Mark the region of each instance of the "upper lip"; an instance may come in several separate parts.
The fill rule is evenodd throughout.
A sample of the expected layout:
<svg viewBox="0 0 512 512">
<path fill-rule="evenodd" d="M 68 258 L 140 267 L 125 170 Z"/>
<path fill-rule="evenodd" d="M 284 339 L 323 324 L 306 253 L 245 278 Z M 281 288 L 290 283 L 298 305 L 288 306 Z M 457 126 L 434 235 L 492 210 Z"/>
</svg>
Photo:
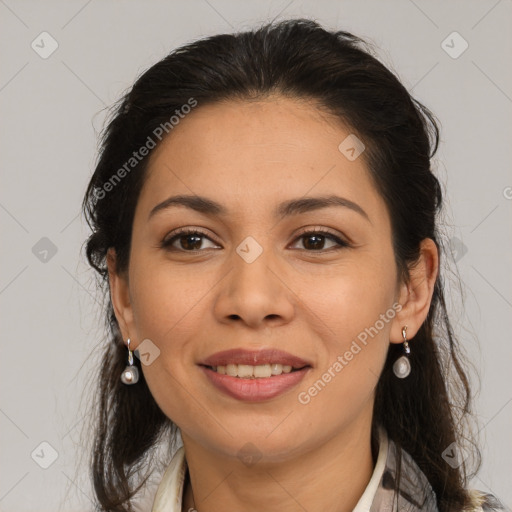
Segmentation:
<svg viewBox="0 0 512 512">
<path fill-rule="evenodd" d="M 228 364 L 243 364 L 257 366 L 267 364 L 277 364 L 288 365 L 298 369 L 307 366 L 311 366 L 310 362 L 284 351 L 275 349 L 264 349 L 257 351 L 242 349 L 230 349 L 213 354 L 200 362 L 199 365 L 210 366 L 224 366 Z"/>
</svg>

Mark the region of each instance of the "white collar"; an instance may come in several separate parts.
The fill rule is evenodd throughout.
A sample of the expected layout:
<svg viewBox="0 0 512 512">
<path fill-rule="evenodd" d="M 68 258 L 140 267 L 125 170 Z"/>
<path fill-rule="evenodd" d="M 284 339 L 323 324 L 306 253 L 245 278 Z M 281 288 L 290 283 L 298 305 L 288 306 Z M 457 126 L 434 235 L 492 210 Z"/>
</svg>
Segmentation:
<svg viewBox="0 0 512 512">
<path fill-rule="evenodd" d="M 151 512 L 182 512 L 182 502 L 185 479 L 187 468 L 184 448 L 182 445 L 176 452 L 166 470 L 158 487 Z M 388 438 L 386 433 L 383 429 L 379 429 L 379 450 L 377 459 L 372 476 L 364 492 L 353 511 L 354 512 L 369 512 L 375 495 L 379 486 L 386 464 L 388 452 Z"/>
</svg>

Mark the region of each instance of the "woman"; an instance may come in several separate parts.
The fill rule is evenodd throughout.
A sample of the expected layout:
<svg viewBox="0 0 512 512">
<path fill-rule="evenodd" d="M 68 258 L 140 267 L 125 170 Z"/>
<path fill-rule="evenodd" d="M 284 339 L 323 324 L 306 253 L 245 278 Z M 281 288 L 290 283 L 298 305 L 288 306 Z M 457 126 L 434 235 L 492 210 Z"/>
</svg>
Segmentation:
<svg viewBox="0 0 512 512">
<path fill-rule="evenodd" d="M 110 335 L 99 376 L 98 411 L 92 467 L 96 495 L 100 510 L 133 510 L 133 499 L 152 473 L 149 463 L 162 443 L 175 452 L 157 488 L 153 512 L 239 510 L 250 511 L 489 510 L 501 507 L 494 497 L 466 488 L 472 459 L 462 428 L 470 410 L 470 389 L 447 315 L 440 265 L 442 254 L 436 217 L 442 206 L 441 188 L 429 165 L 439 141 L 435 119 L 369 51 L 361 40 L 346 32 L 329 32 L 308 19 L 264 25 L 260 30 L 205 38 L 174 51 L 143 74 L 121 101 L 105 133 L 101 156 L 83 202 L 92 231 L 86 253 L 109 293 L 107 312 Z"/>
</svg>

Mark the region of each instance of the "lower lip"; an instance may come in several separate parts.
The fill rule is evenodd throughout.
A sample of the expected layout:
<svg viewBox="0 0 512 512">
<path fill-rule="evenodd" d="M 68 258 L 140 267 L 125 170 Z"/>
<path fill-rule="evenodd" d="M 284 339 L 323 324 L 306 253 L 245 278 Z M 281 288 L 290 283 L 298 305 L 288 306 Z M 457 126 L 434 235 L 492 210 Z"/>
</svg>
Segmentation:
<svg viewBox="0 0 512 512">
<path fill-rule="evenodd" d="M 287 391 L 297 385 L 304 377 L 310 368 L 308 367 L 292 372 L 266 378 L 254 378 L 256 379 L 234 377 L 227 375 L 218 373 L 205 366 L 201 366 L 201 368 L 211 382 L 216 388 L 235 399 L 253 402 L 257 402 L 267 400 L 275 397 Z"/>
</svg>

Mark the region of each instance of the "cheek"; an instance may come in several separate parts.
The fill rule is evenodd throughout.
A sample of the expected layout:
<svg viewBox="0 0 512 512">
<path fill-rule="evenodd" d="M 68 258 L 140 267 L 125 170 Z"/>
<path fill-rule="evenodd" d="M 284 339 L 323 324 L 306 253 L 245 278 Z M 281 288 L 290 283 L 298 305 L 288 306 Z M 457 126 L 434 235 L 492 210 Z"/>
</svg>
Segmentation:
<svg viewBox="0 0 512 512">
<path fill-rule="evenodd" d="M 304 408 L 303 412 L 309 418 L 322 418 L 322 421 L 332 425 L 349 424 L 366 408 L 371 408 L 375 388 L 383 367 L 389 345 L 389 329 L 396 310 L 383 306 L 384 301 L 368 300 L 363 308 L 357 301 L 341 304 L 336 317 L 331 320 L 329 332 L 325 330 L 321 334 L 324 346 L 319 350 L 319 363 L 313 374 L 297 391 L 297 402 Z"/>
<path fill-rule="evenodd" d="M 141 257 L 141 265 L 135 258 L 133 262 L 133 271 L 130 277 L 130 286 L 135 323 L 139 339 L 149 338 L 157 344 L 166 346 L 169 339 L 174 340 L 173 345 L 178 343 L 188 323 L 193 322 L 196 314 L 195 310 L 199 309 L 201 300 L 204 296 L 206 290 L 212 287 L 202 275 L 200 280 L 194 271 L 176 266 L 172 267 L 164 262 L 152 263 L 150 257 Z"/>
<path fill-rule="evenodd" d="M 145 257 L 145 265 L 137 265 L 137 258 L 132 259 L 133 271 L 130 277 L 130 285 L 135 326 L 138 340 L 150 339 L 159 349 L 159 356 L 149 365 L 141 365 L 144 376 L 152 395 L 162 411 L 180 427 L 186 425 L 187 418 L 196 418 L 200 415 L 204 415 L 204 405 L 201 400 L 197 400 L 197 393 L 191 381 L 190 370 L 194 356 L 194 343 L 203 330 L 205 316 L 202 310 L 207 299 L 204 294 L 215 285 L 207 281 L 203 275 L 199 280 L 197 273 L 189 269 L 185 271 L 175 267 L 171 269 L 169 264 L 155 263 L 151 264 L 149 257 Z"/>
<path fill-rule="evenodd" d="M 332 348 L 341 348 L 378 321 L 377 329 L 385 339 L 391 326 L 389 320 L 394 318 L 393 304 L 396 286 L 396 272 L 391 254 L 381 252 L 378 259 L 369 251 L 349 254 L 342 263 L 307 274 L 298 275 L 292 285 L 295 293 L 304 305 L 303 312 L 312 311 L 309 317 L 324 334 L 323 339 L 328 340 Z M 388 312 L 383 324 L 379 319 Z"/>
<path fill-rule="evenodd" d="M 321 279 L 315 279 L 316 286 L 311 286 L 314 281 L 305 280 L 298 294 L 307 306 L 304 311 L 311 310 L 309 326 L 316 325 L 316 339 L 321 339 L 323 345 L 318 352 L 318 367 L 307 385 L 302 387 L 298 396 L 299 403 L 317 408 L 319 414 L 338 415 L 339 410 L 329 408 L 329 404 L 343 403 L 347 415 L 356 414 L 362 403 L 371 398 L 383 366 L 389 345 L 389 333 L 398 308 L 394 302 L 395 274 L 391 258 L 389 266 L 384 263 L 384 259 L 380 262 L 361 259 Z"/>
</svg>

